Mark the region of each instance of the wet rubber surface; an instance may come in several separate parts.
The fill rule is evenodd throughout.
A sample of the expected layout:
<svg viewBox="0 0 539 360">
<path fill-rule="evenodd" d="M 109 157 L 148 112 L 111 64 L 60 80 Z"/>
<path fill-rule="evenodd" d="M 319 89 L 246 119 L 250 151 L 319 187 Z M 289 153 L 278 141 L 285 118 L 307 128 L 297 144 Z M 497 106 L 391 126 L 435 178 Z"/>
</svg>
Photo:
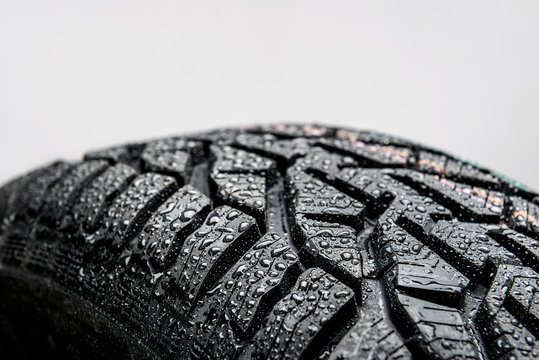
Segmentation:
<svg viewBox="0 0 539 360">
<path fill-rule="evenodd" d="M 0 191 L 1 236 L 0 241 L 0 273 L 4 294 L 0 325 L 12 356 L 27 356 L 34 337 L 48 357 L 81 358 L 93 348 L 92 358 L 106 357 L 106 347 L 116 343 L 126 357 L 176 359 L 526 359 L 539 357 L 539 197 L 483 169 L 403 139 L 377 133 L 312 126 L 278 124 L 250 129 L 232 129 L 162 139 L 91 152 L 79 163 L 56 162 L 6 184 Z M 77 317 L 51 301 L 65 296 L 81 306 Z M 34 310 L 36 323 L 28 320 L 27 309 Z M 89 334 L 77 341 L 68 333 Z M 57 344 L 58 351 L 49 351 L 50 344 Z M 106 328 L 105 337 L 95 328 Z M 19 307 L 11 304 L 23 298 Z"/>
</svg>

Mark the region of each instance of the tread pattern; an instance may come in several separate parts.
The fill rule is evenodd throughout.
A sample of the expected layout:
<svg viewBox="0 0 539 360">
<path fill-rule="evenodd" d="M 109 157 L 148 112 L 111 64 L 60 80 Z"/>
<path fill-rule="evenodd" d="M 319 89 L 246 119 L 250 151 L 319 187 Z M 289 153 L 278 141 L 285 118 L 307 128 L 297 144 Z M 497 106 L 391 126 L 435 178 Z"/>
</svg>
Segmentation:
<svg viewBox="0 0 539 360">
<path fill-rule="evenodd" d="M 284 358 L 310 358 L 314 351 L 308 347 L 314 343 L 315 338 L 330 326 L 330 322 L 335 322 L 335 317 L 353 303 L 353 291 L 319 268 L 314 268 L 307 271 L 299 277 L 290 295 L 282 299 L 274 308 L 267 321 L 267 325 L 256 334 L 253 343 L 248 346 L 242 357 L 251 358 L 279 359 Z"/>
<path fill-rule="evenodd" d="M 539 207 L 538 205 L 518 197 L 510 197 L 511 205 L 508 210 L 508 219 L 512 227 L 520 231 L 530 234 L 535 234 L 539 233 Z"/>
<path fill-rule="evenodd" d="M 222 201 L 245 211 L 251 214 L 256 218 L 262 220 L 266 214 L 266 203 L 267 191 L 275 175 L 276 169 L 276 165 L 274 161 L 261 156 L 228 146 L 221 147 L 215 146 L 211 146 L 210 151 L 212 156 L 215 158 L 210 176 L 216 188 L 216 195 Z"/>
<path fill-rule="evenodd" d="M 504 204 L 504 198 L 503 194 L 497 191 L 493 191 L 478 187 L 454 182 L 445 178 L 441 178 L 416 172 L 404 171 L 400 171 L 395 174 L 405 182 L 418 184 L 420 186 L 426 186 L 430 192 L 436 195 L 442 205 L 446 206 L 455 212 L 458 217 L 462 219 L 468 219 L 472 221 L 499 222 Z"/>
<path fill-rule="evenodd" d="M 441 251 L 447 251 L 447 257 L 453 256 L 458 257 L 458 261 L 464 273 L 471 277 L 491 277 L 494 265 L 507 264 L 520 265 L 521 263 L 517 257 L 487 235 L 488 227 L 484 225 L 475 223 L 450 223 L 446 221 L 439 221 L 432 230 L 431 234 L 437 243 L 444 244 L 440 246 Z"/>
<path fill-rule="evenodd" d="M 19 190 L 17 199 L 14 202 L 26 207 L 18 211 L 22 211 L 27 210 L 35 214 L 39 212 L 48 193 L 48 191 L 69 169 L 70 171 L 72 165 L 64 162 L 57 162 L 51 166 L 38 170 L 38 174 L 28 174 L 32 179 L 28 181 L 26 188 Z"/>
<path fill-rule="evenodd" d="M 105 170 L 107 166 L 106 161 L 90 161 L 76 165 L 62 177 L 62 179 L 49 189 L 47 197 L 43 206 L 43 216 L 52 219 L 60 219 L 64 213 L 70 212 L 68 206 L 71 205 L 78 194 L 79 190 Z"/>
<path fill-rule="evenodd" d="M 144 170 L 170 175 L 176 178 L 177 182 L 181 184 L 185 183 L 191 173 L 193 164 L 199 161 L 204 152 L 203 147 L 201 142 L 192 141 L 183 139 L 170 138 L 170 139 L 157 140 L 148 144 L 144 149 L 141 156 Z"/>
<path fill-rule="evenodd" d="M 209 214 L 203 225 L 187 238 L 179 252 L 179 256 L 171 271 L 175 287 L 178 294 L 178 299 L 182 304 L 182 309 L 188 311 L 195 305 L 195 301 L 201 292 L 210 288 L 222 272 L 233 264 L 260 236 L 256 223 L 253 218 L 239 211 L 228 206 L 223 206 L 215 209 Z"/>
<path fill-rule="evenodd" d="M 437 304 L 432 302 L 419 299 L 397 292 L 395 306 L 400 308 L 395 310 L 400 312 L 401 320 L 405 322 L 421 337 L 419 341 L 423 351 L 427 354 L 447 359 L 453 358 L 472 359 L 479 359 L 479 352 L 474 343 L 471 336 L 466 329 L 463 319 L 457 309 Z"/>
<path fill-rule="evenodd" d="M 0 189 L 0 266 L 38 275 L 76 292 L 137 339 L 139 345 L 164 358 L 299 359 L 522 359 L 539 358 L 539 197 L 482 168 L 406 140 L 379 133 L 303 125 L 276 124 L 247 129 L 233 129 L 120 146 L 88 153 L 80 163 L 55 162 L 9 183 Z"/>
<path fill-rule="evenodd" d="M 93 229 L 99 226 L 99 221 L 103 213 L 114 197 L 120 193 L 136 175 L 135 169 L 123 164 L 118 164 L 108 168 L 105 172 L 100 175 L 87 187 L 83 191 L 79 198 L 75 200 L 72 211 L 74 222 L 80 224 L 86 229 Z"/>
<path fill-rule="evenodd" d="M 36 222 L 35 217 L 41 208 L 49 188 L 55 184 L 61 177 L 66 172 L 71 168 L 70 164 L 63 162 L 56 162 L 51 165 L 41 168 L 30 173 L 21 179 L 22 185 L 15 194 L 11 194 L 8 204 L 9 208 L 11 221 L 4 225 L 4 235 L 1 242 L 2 246 L 2 255 L 5 261 L 11 262 L 15 264 L 21 264 L 27 255 L 27 249 L 29 245 L 29 240 L 30 232 L 33 228 L 29 227 L 28 223 L 34 224 Z"/>
<path fill-rule="evenodd" d="M 385 317 L 382 298 L 378 298 L 375 296 L 369 296 L 364 299 L 358 320 L 355 324 L 336 346 L 334 350 L 330 356 L 330 360 L 363 359 L 407 360 L 412 359 L 412 355 L 404 344 L 403 340 Z M 363 285 L 363 293 L 377 294 L 381 294 L 382 290 L 379 283 L 367 280 Z"/>
<path fill-rule="evenodd" d="M 423 151 L 419 151 L 417 162 L 417 166 L 420 171 L 433 174 L 445 178 L 451 179 L 460 182 L 472 182 L 496 188 L 500 181 L 493 175 L 485 173 L 473 166 L 440 154 L 434 154 L 431 152 Z"/>
<path fill-rule="evenodd" d="M 200 226 L 210 211 L 210 200 L 204 195 L 191 186 L 187 185 L 178 190 L 165 201 L 161 205 L 153 214 L 147 222 L 147 224 L 139 234 L 136 240 L 133 253 L 137 253 L 157 267 L 162 268 L 174 261 L 178 254 L 180 246 L 187 236 Z"/>
<path fill-rule="evenodd" d="M 500 358 L 532 358 L 538 356 L 539 346 L 537 339 L 539 334 L 538 329 L 539 318 L 537 312 L 537 293 L 539 289 L 537 281 L 539 277 L 536 272 L 528 268 L 519 267 L 508 265 L 503 265 L 499 269 L 490 289 L 480 307 L 477 318 L 484 336 L 493 346 L 493 355 Z"/>
<path fill-rule="evenodd" d="M 223 357 L 233 357 L 239 350 L 233 345 L 241 335 L 252 333 L 263 319 L 272 303 L 278 300 L 281 293 L 285 291 L 291 286 L 290 279 L 294 278 L 300 271 L 298 257 L 290 247 L 287 241 L 274 233 L 268 233 L 246 252 L 240 261 L 225 274 L 215 290 L 210 292 L 207 297 L 200 301 L 200 305 L 193 313 L 193 328 L 188 330 L 197 347 L 202 348 L 210 347 Z M 205 322 L 195 322 L 201 318 L 205 318 Z"/>
<path fill-rule="evenodd" d="M 98 150 L 88 153 L 84 156 L 84 160 L 105 160 L 112 164 L 121 163 L 128 164 L 136 168 L 140 167 L 140 160 L 141 154 L 145 148 L 145 144 L 132 143 L 134 144 L 129 144 Z"/>
<path fill-rule="evenodd" d="M 104 229 L 103 234 L 106 239 L 112 242 L 113 247 L 119 248 L 129 239 L 137 234 L 151 215 L 153 205 L 160 203 L 170 195 L 177 187 L 177 185 L 173 178 L 155 173 L 146 173 L 136 177 L 126 190 L 119 195 L 111 204 L 104 217 L 103 225 Z"/>
</svg>

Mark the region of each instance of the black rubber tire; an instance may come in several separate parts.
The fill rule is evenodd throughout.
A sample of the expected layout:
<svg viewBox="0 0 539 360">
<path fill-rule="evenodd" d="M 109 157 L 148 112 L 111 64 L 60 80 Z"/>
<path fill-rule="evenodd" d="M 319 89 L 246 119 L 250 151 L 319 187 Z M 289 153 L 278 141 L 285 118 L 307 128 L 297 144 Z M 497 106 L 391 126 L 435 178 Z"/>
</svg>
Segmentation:
<svg viewBox="0 0 539 360">
<path fill-rule="evenodd" d="M 537 195 L 488 170 L 403 139 L 372 132 L 336 129 L 322 126 L 281 124 L 245 129 L 230 129 L 126 145 L 87 154 L 82 162 L 55 162 L 4 185 L 0 191 L 0 350 L 3 358 L 324 359 L 526 359 L 539 357 L 539 201 Z"/>
</svg>

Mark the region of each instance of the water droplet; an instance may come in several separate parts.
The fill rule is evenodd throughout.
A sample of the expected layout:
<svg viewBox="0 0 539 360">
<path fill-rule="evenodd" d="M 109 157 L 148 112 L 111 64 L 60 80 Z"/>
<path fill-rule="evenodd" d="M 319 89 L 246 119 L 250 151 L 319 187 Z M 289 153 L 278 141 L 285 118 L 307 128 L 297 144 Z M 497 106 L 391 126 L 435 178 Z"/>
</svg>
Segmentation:
<svg viewBox="0 0 539 360">
<path fill-rule="evenodd" d="M 180 217 L 180 220 L 185 222 L 190 220 L 195 216 L 196 212 L 195 210 L 191 209 L 187 209 L 183 212 L 182 213 Z"/>
</svg>

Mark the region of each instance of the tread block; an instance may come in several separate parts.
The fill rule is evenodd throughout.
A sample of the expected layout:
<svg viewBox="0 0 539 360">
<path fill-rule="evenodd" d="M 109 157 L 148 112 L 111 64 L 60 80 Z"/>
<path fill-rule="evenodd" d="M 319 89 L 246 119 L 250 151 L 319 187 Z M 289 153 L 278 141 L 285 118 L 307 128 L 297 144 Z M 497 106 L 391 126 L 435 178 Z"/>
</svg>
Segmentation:
<svg viewBox="0 0 539 360">
<path fill-rule="evenodd" d="M 511 205 L 509 207 L 507 216 L 511 227 L 531 235 L 539 239 L 539 206 L 522 198 L 516 197 L 511 197 L 510 200 Z"/>
<path fill-rule="evenodd" d="M 358 320 L 336 346 L 330 356 L 329 360 L 381 359 L 392 360 L 411 360 L 412 356 L 401 338 L 397 333 L 389 321 L 384 317 L 385 311 L 381 297 L 383 291 L 379 282 L 367 281 L 362 285 L 363 302 L 359 309 L 360 313 Z"/>
<path fill-rule="evenodd" d="M 396 315 L 400 320 L 405 322 L 406 326 L 416 332 L 416 341 L 425 353 L 436 358 L 443 359 L 452 359 L 456 358 L 469 359 L 480 359 L 478 350 L 471 336 L 466 329 L 466 327 L 461 315 L 457 309 L 437 304 L 409 296 L 401 293 L 397 291 L 394 301 L 392 301 L 392 308 Z"/>
<path fill-rule="evenodd" d="M 456 223 L 445 221 L 439 221 L 431 230 L 430 235 L 433 242 L 439 247 L 440 251 L 445 252 L 447 257 L 455 258 L 454 263 L 459 265 L 461 271 L 468 276 L 477 279 L 489 279 L 493 274 L 494 265 L 506 264 L 521 265 L 521 261 L 516 256 L 487 235 L 490 228 L 489 226 L 475 223 Z"/>
<path fill-rule="evenodd" d="M 304 157 L 297 160 L 292 167 L 287 170 L 290 171 L 297 172 L 301 171 L 309 173 L 315 173 L 328 175 L 328 178 L 334 177 L 336 173 L 340 173 L 341 169 L 356 168 L 360 165 L 351 156 L 345 156 L 333 153 L 321 147 L 312 147 L 310 152 Z"/>
<path fill-rule="evenodd" d="M 0 236 L 0 254 L 4 262 L 14 265 L 25 264 L 29 263 L 28 258 L 35 259 L 41 265 L 48 262 L 50 256 L 46 253 L 49 245 L 43 242 L 36 242 L 31 240 L 35 237 L 34 231 L 37 227 L 35 218 L 39 216 L 44 205 L 50 188 L 54 187 L 57 182 L 61 180 L 63 175 L 71 169 L 73 165 L 63 162 L 57 162 L 47 166 L 36 170 L 26 176 L 21 184 L 8 200 L 11 204 L 10 210 L 14 216 L 3 219 L 4 225 L 10 224 Z M 42 260 L 39 256 L 45 253 Z"/>
<path fill-rule="evenodd" d="M 414 144 L 408 140 L 395 136 L 374 131 L 361 130 L 341 129 L 335 129 L 335 137 L 341 139 L 346 139 L 351 142 L 354 142 L 358 140 L 362 141 L 366 143 L 377 143 L 387 145 L 393 145 L 401 147 L 412 147 L 413 149 Z"/>
<path fill-rule="evenodd" d="M 534 239 L 524 235 L 511 229 L 504 229 L 500 227 L 488 232 L 488 235 L 495 239 L 495 240 L 517 256 L 521 260 L 523 264 L 532 268 L 536 271 L 539 271 L 539 240 Z"/>
<path fill-rule="evenodd" d="M 469 280 L 435 252 L 426 243 L 424 234 L 434 223 L 433 218 L 442 218 L 450 215 L 449 211 L 436 203 L 430 198 L 418 195 L 407 186 L 397 183 L 390 177 L 383 175 L 375 187 L 383 189 L 394 196 L 393 200 L 380 217 L 375 228 L 376 236 L 372 237 L 370 243 L 376 254 L 375 258 L 380 269 L 388 268 L 387 279 L 395 286 L 419 297 L 426 297 L 440 302 L 459 301 L 464 290 L 469 285 Z M 369 177 L 369 181 L 364 178 L 363 189 L 373 196 L 379 197 L 383 195 L 371 186 L 373 177 Z"/>
<path fill-rule="evenodd" d="M 291 293 L 277 303 L 270 314 L 266 324 L 255 336 L 254 340 L 246 349 L 241 358 L 285 359 L 294 358 L 311 358 L 315 356 L 312 349 L 318 345 L 317 341 L 325 331 L 330 331 L 332 322 L 340 316 L 351 316 L 345 312 L 353 311 L 354 301 L 352 290 L 319 268 L 314 268 L 308 270 L 299 277 Z"/>
<path fill-rule="evenodd" d="M 78 194 L 78 191 L 102 172 L 108 165 L 107 161 L 94 160 L 80 163 L 76 165 L 61 178 L 48 192 L 43 211 L 43 216 L 49 219 L 59 221 Z"/>
<path fill-rule="evenodd" d="M 484 331 L 489 333 L 489 336 L 484 338 L 489 345 L 491 359 L 509 359 L 522 360 L 526 359 L 537 358 L 539 353 L 539 342 L 535 336 L 518 320 L 505 308 L 501 308 L 491 320 L 490 323 L 482 327 L 479 321 L 479 329 L 484 328 Z"/>
<path fill-rule="evenodd" d="M 451 214 L 449 210 L 435 202 L 430 198 L 411 194 L 405 197 L 397 197 L 378 221 L 387 227 L 390 226 L 390 219 L 392 219 L 400 225 L 404 227 L 409 231 L 417 234 L 417 237 L 424 237 L 426 232 L 433 227 L 436 221 L 440 221 L 451 218 Z"/>
<path fill-rule="evenodd" d="M 391 197 L 391 199 L 399 195 L 404 196 L 417 193 L 409 187 L 395 179 L 391 175 L 391 171 L 387 170 L 380 170 L 366 169 L 355 167 L 348 167 L 340 170 L 337 174 L 336 179 L 344 186 L 348 187 L 355 192 L 362 194 L 368 204 L 373 207 L 383 206 L 384 202 L 384 197 Z M 326 176 L 331 176 L 328 172 Z"/>
<path fill-rule="evenodd" d="M 283 290 L 288 288 L 290 280 L 299 272 L 299 265 L 298 258 L 293 250 L 289 246 L 287 240 L 280 237 L 276 234 L 266 234 L 243 256 L 241 260 L 226 273 L 217 289 L 201 301 L 200 307 L 196 308 L 192 316 L 194 327 L 191 331 L 195 341 L 203 347 L 223 357 L 232 357 L 236 351 L 242 335 L 251 333 L 261 322 L 269 306 L 277 300 Z"/>
<path fill-rule="evenodd" d="M 531 279 L 529 280 L 537 279 L 539 276 L 536 272 L 529 268 L 525 267 L 509 265 L 501 265 L 498 269 L 495 277 L 483 302 L 482 307 L 489 315 L 493 315 L 503 306 L 509 290 L 510 290 L 517 279 Z"/>
<path fill-rule="evenodd" d="M 514 312 L 522 312 L 526 318 L 527 326 L 533 334 L 539 334 L 539 306 L 538 302 L 539 298 L 539 278 L 528 278 L 516 277 L 506 299 L 506 307 L 512 307 Z"/>
<path fill-rule="evenodd" d="M 291 164 L 295 159 L 307 155 L 311 149 L 311 142 L 305 138 L 301 138 L 286 140 L 281 140 L 270 134 L 261 135 L 257 134 L 243 134 L 236 137 L 235 142 L 242 147 L 250 149 L 267 154 L 266 156 L 277 160 L 285 164 Z"/>
<path fill-rule="evenodd" d="M 287 179 L 287 185 L 289 189 L 289 196 L 291 197 L 290 208 L 292 214 L 301 215 L 322 220 L 350 223 L 356 226 L 360 226 L 365 212 L 365 206 L 359 201 L 352 198 L 329 185 L 301 171 L 294 169 L 289 169 Z"/>
<path fill-rule="evenodd" d="M 223 206 L 215 209 L 210 213 L 202 226 L 185 240 L 179 253 L 179 257 L 171 270 L 171 275 L 178 300 L 181 304 L 182 310 L 186 315 L 193 306 L 198 297 L 203 296 L 220 276 L 244 254 L 246 250 L 254 244 L 260 236 L 255 220 L 251 217 L 229 206 Z"/>
<path fill-rule="evenodd" d="M 235 138 L 242 130 L 238 128 L 223 128 L 211 131 L 197 132 L 189 134 L 188 138 L 196 141 L 200 141 L 205 143 L 218 144 L 229 144 L 233 142 Z"/>
<path fill-rule="evenodd" d="M 537 307 L 537 294 L 539 290 L 538 284 L 539 274 L 529 268 L 507 265 L 502 265 L 499 269 L 485 298 L 479 307 L 476 317 L 478 328 L 485 342 L 492 345 L 488 347 L 492 358 L 505 358 L 526 359 L 539 356 L 538 326 L 539 322 Z"/>
<path fill-rule="evenodd" d="M 58 162 L 39 170 L 39 175 L 37 175 L 30 180 L 25 187 L 20 189 L 14 202 L 23 205 L 19 210 L 27 209 L 32 212 L 35 213 L 39 212 L 48 194 L 50 187 L 53 186 L 56 181 L 60 180 L 65 173 L 71 169 L 72 165 L 64 162 Z"/>
<path fill-rule="evenodd" d="M 330 355 L 330 360 L 380 359 L 391 360 L 412 360 L 412 356 L 392 327 L 381 317 L 367 324 L 358 322 L 338 345 Z"/>
<path fill-rule="evenodd" d="M 175 177 L 179 184 L 184 184 L 187 182 L 192 170 L 192 166 L 193 162 L 201 158 L 204 151 L 202 143 L 200 142 L 177 138 L 159 139 L 158 140 L 148 143 L 141 155 L 144 169 L 148 171 L 166 174 Z"/>
<path fill-rule="evenodd" d="M 355 230 L 351 227 L 336 223 L 332 223 L 309 219 L 302 216 L 298 215 L 295 222 L 302 238 L 304 242 L 300 250 L 300 253 L 306 262 L 323 268 L 338 277 L 349 286 L 355 290 L 360 289 L 362 274 L 362 257 L 356 241 L 357 234 Z"/>
<path fill-rule="evenodd" d="M 369 144 L 357 139 L 352 140 L 349 138 L 336 138 L 332 139 L 324 139 L 320 140 L 320 143 L 331 148 L 350 155 L 363 166 L 373 166 L 402 167 L 406 166 L 412 154 L 411 150 L 406 148 L 389 145 Z"/>
<path fill-rule="evenodd" d="M 456 216 L 460 218 L 465 218 L 471 221 L 496 222 L 500 220 L 504 203 L 504 195 L 500 192 L 484 189 L 479 187 L 466 185 L 436 176 L 424 174 L 408 170 L 400 170 L 395 172 L 395 176 L 404 181 L 410 183 L 427 186 L 430 191 L 438 197 L 441 204 L 453 210 Z"/>
<path fill-rule="evenodd" d="M 126 190 L 117 197 L 106 212 L 103 222 L 103 236 L 111 240 L 113 247 L 119 248 L 129 239 L 136 235 L 138 231 L 142 228 L 157 206 L 159 206 L 171 193 L 177 189 L 177 184 L 173 178 L 154 173 L 146 173 L 136 177 L 129 185 Z"/>
<path fill-rule="evenodd" d="M 84 160 L 107 160 L 112 164 L 123 163 L 128 164 L 137 163 L 143 150 L 144 150 L 145 144 L 139 143 L 134 143 L 101 149 L 84 154 Z"/>
<path fill-rule="evenodd" d="M 324 126 L 316 125 L 301 125 L 291 124 L 275 123 L 277 124 L 263 125 L 258 127 L 258 132 L 272 134 L 281 137 L 285 138 L 308 137 L 306 138 L 313 137 L 318 138 L 320 137 L 329 136 L 334 130 Z"/>
<path fill-rule="evenodd" d="M 200 226 L 210 211 L 210 200 L 191 185 L 186 185 L 178 190 L 163 203 L 159 207 L 150 218 L 142 230 L 137 237 L 133 252 L 141 254 L 144 259 L 151 260 L 151 262 L 161 268 L 170 264 L 177 256 L 184 238 Z"/>
<path fill-rule="evenodd" d="M 380 268 L 392 266 L 387 278 L 397 287 L 409 293 L 422 298 L 434 299 L 439 302 L 458 301 L 462 298 L 463 292 L 469 284 L 468 279 L 429 248 L 401 228 L 394 227 L 384 233 L 380 238 L 372 243 L 375 249 Z"/>
<path fill-rule="evenodd" d="M 85 154 L 84 159 L 87 160 L 98 160 L 102 159 L 107 160 L 113 163 L 126 162 L 130 157 L 128 147 L 123 145 L 99 150 L 93 151 Z"/>
<path fill-rule="evenodd" d="M 443 177 L 454 179 L 457 181 L 468 181 L 493 186 L 499 185 L 499 180 L 494 176 L 484 172 L 471 165 L 448 157 L 443 155 L 425 151 L 420 151 L 417 160 L 417 167 L 420 171 L 433 174 L 436 174 Z"/>
<path fill-rule="evenodd" d="M 2 210 L 6 213 L 20 214 L 27 210 L 29 204 L 28 200 L 31 198 L 29 195 L 27 190 L 31 183 L 37 181 L 39 177 L 45 175 L 54 168 L 58 167 L 63 162 L 56 162 L 31 171 L 19 178 L 15 179 L 4 185 L 1 188 L 4 198 L 3 206 L 6 206 Z"/>
<path fill-rule="evenodd" d="M 355 168 L 347 168 L 339 171 L 336 177 L 336 181 L 349 188 L 360 195 L 364 200 L 369 209 L 370 216 L 376 216 L 387 211 L 386 218 L 390 217 L 396 220 L 395 213 L 403 212 L 405 217 L 413 223 L 421 227 L 429 227 L 433 219 L 451 218 L 452 214 L 449 210 L 429 197 L 420 194 L 409 186 L 398 179 L 394 177 L 395 171 L 404 172 L 401 170 L 379 170 Z"/>
<path fill-rule="evenodd" d="M 212 179 L 216 185 L 218 190 L 216 195 L 225 202 L 251 213 L 258 218 L 264 217 L 266 209 L 266 179 L 260 176 L 252 175 L 218 173 L 216 173 L 218 174 L 212 174 Z"/>
<path fill-rule="evenodd" d="M 254 216 L 262 222 L 266 212 L 266 200 L 268 187 L 272 185 L 275 180 L 277 170 L 275 161 L 250 152 L 226 146 L 220 147 L 214 145 L 210 147 L 211 155 L 215 158 L 210 175 L 211 180 L 216 189 L 216 194 L 223 202 L 238 208 Z"/>
<path fill-rule="evenodd" d="M 123 164 L 118 164 L 110 167 L 91 182 L 82 192 L 72 207 L 72 213 L 73 221 L 80 224 L 86 229 L 95 228 L 98 224 L 100 216 L 105 209 L 108 203 L 117 194 L 135 177 L 136 173 L 134 169 L 127 165 Z"/>
<path fill-rule="evenodd" d="M 274 174 L 276 170 L 276 165 L 275 161 L 257 154 L 228 146 L 221 146 L 211 145 L 210 150 L 211 154 L 214 158 L 213 166 L 213 170 L 218 173 L 231 173 L 254 174 L 264 177 Z"/>
</svg>

